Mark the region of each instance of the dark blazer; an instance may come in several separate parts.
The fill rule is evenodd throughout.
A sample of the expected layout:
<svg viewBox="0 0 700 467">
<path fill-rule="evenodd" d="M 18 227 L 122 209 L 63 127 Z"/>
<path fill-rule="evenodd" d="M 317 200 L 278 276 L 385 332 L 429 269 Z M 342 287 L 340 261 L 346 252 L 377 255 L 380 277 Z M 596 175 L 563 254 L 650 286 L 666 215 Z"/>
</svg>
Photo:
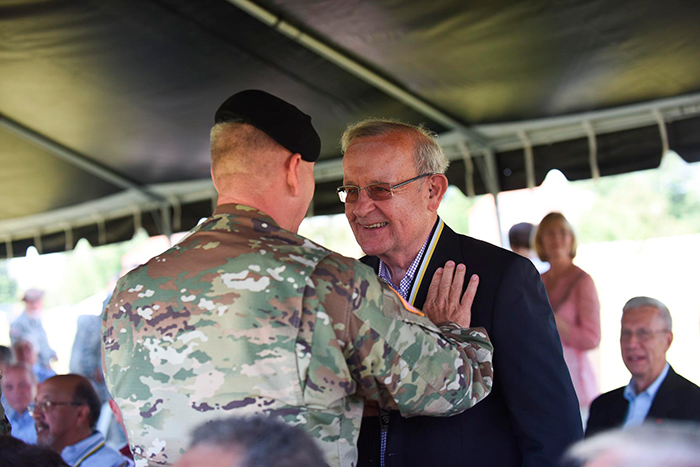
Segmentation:
<svg viewBox="0 0 700 467">
<path fill-rule="evenodd" d="M 430 282 L 436 269 L 450 260 L 467 265 L 467 277 L 475 273 L 479 275 L 480 281 L 472 311 L 472 326 L 484 326 L 494 345 L 494 381 L 491 394 L 472 409 L 451 418 L 416 417 L 404 418 L 392 411 L 389 425 L 386 462 L 386 467 L 437 466 L 542 466 L 557 465 L 559 458 L 568 446 L 582 437 L 582 426 L 578 404 L 569 373 L 564 361 L 558 333 L 545 289 L 537 271 L 529 260 L 499 247 L 456 233 L 445 224 L 432 252 L 429 246 L 423 260 L 428 264 L 423 274 L 417 274 L 417 293 L 412 301 L 420 309 L 424 303 Z M 358 445 L 359 457 L 358 467 L 379 466 L 380 428 L 378 417 L 366 417 L 363 421 Z M 375 257 L 364 257 L 362 261 L 378 270 L 379 259 Z"/>
<path fill-rule="evenodd" d="M 700 422 L 700 387 L 685 379 L 670 368 L 668 373 L 658 390 L 645 420 L 652 421 L 667 419 L 693 421 Z M 624 397 L 625 386 L 611 391 L 603 394 L 596 398 L 592 403 L 586 430 L 586 438 L 602 431 L 623 425 L 629 403 Z"/>
</svg>

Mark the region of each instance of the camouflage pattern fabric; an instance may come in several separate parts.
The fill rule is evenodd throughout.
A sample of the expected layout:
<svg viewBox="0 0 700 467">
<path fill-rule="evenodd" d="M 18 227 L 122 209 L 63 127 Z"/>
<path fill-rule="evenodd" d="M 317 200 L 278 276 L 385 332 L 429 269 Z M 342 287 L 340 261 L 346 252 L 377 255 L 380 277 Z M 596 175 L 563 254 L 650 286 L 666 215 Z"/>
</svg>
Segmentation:
<svg viewBox="0 0 700 467">
<path fill-rule="evenodd" d="M 8 420 L 5 415 L 4 409 L 2 404 L 0 404 L 0 436 L 11 435 L 11 426 Z M 0 387 L 0 398 L 2 398 L 2 391 Z M 2 378 L 2 373 L 0 370 L 0 381 Z"/>
<path fill-rule="evenodd" d="M 404 416 L 419 415 L 447 416 L 468 409 L 488 394 L 492 381 L 492 347 L 484 329 L 446 329 L 447 337 L 417 310 L 411 308 L 368 267 L 334 253 L 302 237 L 282 229 L 267 215 L 247 206 L 224 205 L 180 243 L 121 278 L 103 317 L 103 340 L 107 386 L 122 410 L 137 466 L 172 465 L 186 449 L 189 432 L 199 424 L 216 418 L 264 413 L 303 427 L 319 443 L 330 466 L 354 466 L 357 458 L 356 448 L 365 398 L 399 409 Z"/>
</svg>

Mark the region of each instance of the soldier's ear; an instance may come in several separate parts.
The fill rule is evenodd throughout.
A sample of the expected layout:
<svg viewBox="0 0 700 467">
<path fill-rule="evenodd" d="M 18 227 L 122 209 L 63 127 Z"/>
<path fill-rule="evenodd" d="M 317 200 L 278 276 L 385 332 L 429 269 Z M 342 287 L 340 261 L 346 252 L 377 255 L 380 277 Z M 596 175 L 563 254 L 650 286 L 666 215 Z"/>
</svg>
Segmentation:
<svg viewBox="0 0 700 467">
<path fill-rule="evenodd" d="M 427 182 L 429 191 L 428 208 L 435 213 L 438 209 L 442 199 L 446 192 L 448 185 L 448 180 L 446 176 L 442 174 L 436 174 L 429 177 Z"/>
<path fill-rule="evenodd" d="M 286 177 L 286 181 L 292 195 L 296 197 L 300 195 L 301 191 L 300 168 L 302 159 L 300 154 L 296 153 L 288 157 L 285 165 Z"/>
</svg>

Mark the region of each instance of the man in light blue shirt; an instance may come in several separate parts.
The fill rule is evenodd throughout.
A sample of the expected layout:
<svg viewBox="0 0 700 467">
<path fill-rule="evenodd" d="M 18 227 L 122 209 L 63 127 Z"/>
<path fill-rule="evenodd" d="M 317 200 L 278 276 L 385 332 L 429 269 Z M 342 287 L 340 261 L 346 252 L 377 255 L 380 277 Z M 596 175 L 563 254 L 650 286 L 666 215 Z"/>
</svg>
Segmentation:
<svg viewBox="0 0 700 467">
<path fill-rule="evenodd" d="M 2 387 L 2 402 L 6 415 L 12 426 L 12 436 L 21 440 L 29 444 L 36 444 L 36 434 L 34 421 L 28 409 L 34 399 L 36 392 L 36 380 L 31 368 L 25 364 L 19 363 L 14 363 L 6 366 L 3 373 L 3 377 L 1 381 Z"/>
<path fill-rule="evenodd" d="M 620 345 L 623 360 L 632 377 L 628 385 L 601 395 L 592 402 L 586 433 L 587 437 L 608 429 L 620 426 L 626 428 L 640 425 L 647 421 L 657 422 L 663 420 L 684 420 L 700 422 L 700 388 L 680 375 L 667 363 L 666 354 L 673 340 L 671 315 L 667 307 L 661 301 L 648 297 L 636 297 L 629 300 L 623 309 L 621 324 Z"/>
<path fill-rule="evenodd" d="M 628 427 L 641 425 L 644 421 L 649 411 L 660 386 L 668 374 L 670 366 L 667 362 L 661 373 L 648 388 L 638 393 L 633 377 L 625 388 L 623 393 L 624 397 L 629 403 L 628 409 L 623 426 Z"/>
<path fill-rule="evenodd" d="M 91 383 L 83 376 L 72 374 L 51 377 L 39 386 L 34 407 L 34 415 L 38 444 L 48 446 L 54 451 L 59 453 L 68 464 L 74 467 L 124 467 L 133 466 L 133 462 L 105 445 L 104 437 L 95 430 L 101 407 L 100 401 Z"/>
</svg>

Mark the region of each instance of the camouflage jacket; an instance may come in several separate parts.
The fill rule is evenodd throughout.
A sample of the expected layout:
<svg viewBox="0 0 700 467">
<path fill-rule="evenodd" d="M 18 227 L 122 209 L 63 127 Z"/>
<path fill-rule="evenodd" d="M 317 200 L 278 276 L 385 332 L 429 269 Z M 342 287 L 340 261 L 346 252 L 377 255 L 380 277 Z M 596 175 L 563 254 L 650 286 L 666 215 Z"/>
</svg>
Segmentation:
<svg viewBox="0 0 700 467">
<path fill-rule="evenodd" d="M 489 394 L 492 381 L 492 347 L 483 329 L 440 330 L 380 281 L 370 268 L 328 250 L 292 232 L 281 229 L 269 216 L 246 206 L 224 205 L 177 245 L 121 278 L 103 317 L 103 340 L 107 386 L 122 410 L 137 466 L 173 464 L 187 447 L 188 433 L 202 422 L 221 417 L 265 413 L 303 427 L 320 444 L 330 466 L 355 466 L 356 448 L 365 397 L 398 408 L 404 416 L 421 415 L 446 416 L 462 412 Z"/>
<path fill-rule="evenodd" d="M 8 420 L 5 415 L 4 409 L 2 404 L 0 404 L 0 436 L 7 435 L 11 435 L 11 426 Z M 0 398 L 2 398 L 2 391 L 0 388 Z M 2 378 L 2 373 L 0 370 L 0 381 Z"/>
</svg>

